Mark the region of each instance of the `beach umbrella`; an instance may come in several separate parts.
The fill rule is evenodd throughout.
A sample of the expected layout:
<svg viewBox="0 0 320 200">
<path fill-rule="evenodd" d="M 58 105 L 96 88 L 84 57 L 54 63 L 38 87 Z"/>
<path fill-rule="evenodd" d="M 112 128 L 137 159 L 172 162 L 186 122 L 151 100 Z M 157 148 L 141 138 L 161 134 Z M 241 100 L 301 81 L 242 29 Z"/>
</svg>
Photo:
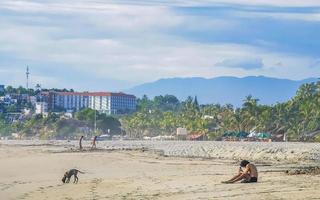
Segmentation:
<svg viewBox="0 0 320 200">
<path fill-rule="evenodd" d="M 223 136 L 224 137 L 236 137 L 237 135 L 237 133 L 235 132 L 230 131 L 232 132 L 225 132 Z"/>
<path fill-rule="evenodd" d="M 271 138 L 271 134 L 269 133 L 259 133 L 258 136 L 259 138 L 264 139 Z"/>
<path fill-rule="evenodd" d="M 237 133 L 235 132 L 231 132 L 230 135 L 230 137 L 237 137 Z"/>
<path fill-rule="evenodd" d="M 224 137 L 230 137 L 232 132 L 228 132 L 228 131 L 224 133 L 223 136 Z"/>
<path fill-rule="evenodd" d="M 236 132 L 236 137 L 241 138 L 248 138 L 246 137 L 250 134 L 249 133 L 242 131 L 237 133 Z"/>
<path fill-rule="evenodd" d="M 252 132 L 246 137 L 257 137 L 257 133 L 256 132 Z"/>
</svg>

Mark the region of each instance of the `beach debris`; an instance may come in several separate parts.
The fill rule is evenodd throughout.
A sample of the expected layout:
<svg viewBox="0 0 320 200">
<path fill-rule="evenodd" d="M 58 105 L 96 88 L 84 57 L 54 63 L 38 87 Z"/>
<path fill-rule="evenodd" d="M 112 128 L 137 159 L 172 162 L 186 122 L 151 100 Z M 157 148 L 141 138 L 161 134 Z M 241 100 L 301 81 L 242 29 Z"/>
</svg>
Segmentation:
<svg viewBox="0 0 320 200">
<path fill-rule="evenodd" d="M 286 170 L 285 173 L 289 175 L 300 175 L 304 174 L 311 175 L 316 175 L 320 174 L 320 166 L 312 166 L 308 167 L 305 167 L 297 169 Z"/>
</svg>

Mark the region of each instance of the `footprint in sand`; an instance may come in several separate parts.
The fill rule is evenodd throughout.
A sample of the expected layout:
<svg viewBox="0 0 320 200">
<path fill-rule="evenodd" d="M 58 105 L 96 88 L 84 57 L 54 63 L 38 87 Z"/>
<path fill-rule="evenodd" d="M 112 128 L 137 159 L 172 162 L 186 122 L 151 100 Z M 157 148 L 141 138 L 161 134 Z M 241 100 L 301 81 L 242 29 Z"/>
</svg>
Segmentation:
<svg viewBox="0 0 320 200">
<path fill-rule="evenodd" d="M 162 194 L 160 193 L 156 193 L 152 195 L 154 197 L 158 197 Z"/>
<path fill-rule="evenodd" d="M 19 199 L 25 199 L 29 197 L 31 193 L 25 193 L 21 196 L 17 198 Z"/>
<path fill-rule="evenodd" d="M 102 181 L 102 179 L 95 179 L 91 181 L 92 186 L 90 188 L 91 196 L 93 200 L 98 199 L 101 197 L 97 194 L 96 190 L 98 186 Z"/>
<path fill-rule="evenodd" d="M 5 191 L 5 190 L 9 189 L 15 185 L 16 184 L 12 184 L 0 183 L 0 189 L 1 191 Z"/>
</svg>

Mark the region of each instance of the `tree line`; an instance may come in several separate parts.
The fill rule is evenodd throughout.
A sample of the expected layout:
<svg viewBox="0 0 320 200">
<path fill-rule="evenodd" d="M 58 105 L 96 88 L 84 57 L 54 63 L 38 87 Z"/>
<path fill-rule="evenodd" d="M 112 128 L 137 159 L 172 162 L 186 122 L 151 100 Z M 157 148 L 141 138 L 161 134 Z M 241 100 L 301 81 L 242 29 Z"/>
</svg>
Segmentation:
<svg viewBox="0 0 320 200">
<path fill-rule="evenodd" d="M 106 134 L 107 133 L 111 135 L 117 135 L 122 134 L 121 126 L 120 122 L 117 118 L 96 112 L 89 108 L 85 108 L 74 114 L 76 115 L 72 118 L 66 117 L 62 114 L 59 115 L 55 113 L 48 113 L 48 116 L 39 115 L 35 115 L 27 117 L 23 119 L 9 121 L 7 116 L 3 115 L 5 114 L 0 115 L 0 136 L 11 136 L 12 133 L 16 133 L 22 138 L 35 137 L 43 139 L 68 139 L 77 138 L 82 135 L 89 137 L 96 135 Z M 95 120 L 96 122 L 96 127 L 95 124 Z"/>
<path fill-rule="evenodd" d="M 13 133 L 17 133 L 24 137 L 31 137 L 36 136 L 42 138 L 70 138 L 85 134 L 89 136 L 95 134 L 102 134 L 111 132 L 113 134 L 125 134 L 129 137 L 134 138 L 141 138 L 145 136 L 172 135 L 176 134 L 176 128 L 181 127 L 187 128 L 189 133 L 195 132 L 207 135 L 211 139 L 218 139 L 226 132 L 249 132 L 253 130 L 256 132 L 267 132 L 275 135 L 281 133 L 286 134 L 291 141 L 312 140 L 320 141 L 319 135 L 313 134 L 320 130 L 320 81 L 318 82 L 305 84 L 300 87 L 293 98 L 285 102 L 268 105 L 259 104 L 259 100 L 250 95 L 245 98 L 241 107 L 237 108 L 230 104 L 225 105 L 215 104 L 210 104 L 202 105 L 198 103 L 197 97 L 189 97 L 182 101 L 172 95 L 160 95 L 150 99 L 146 95 L 137 100 L 137 111 L 130 115 L 116 116 L 110 116 L 96 112 L 90 108 L 86 108 L 74 114 L 74 118 L 69 119 L 50 112 L 46 118 L 41 115 L 34 115 L 21 119 L 9 120 L 11 116 L 5 113 L 0 114 L 0 135 L 7 136 Z M 94 131 L 94 126 L 95 112 L 97 132 Z"/>
<path fill-rule="evenodd" d="M 157 96 L 152 99 L 145 96 L 138 100 L 138 111 L 130 116 L 126 116 L 122 118 L 122 125 L 128 134 L 132 137 L 142 138 L 143 136 L 174 135 L 177 127 L 185 127 L 190 132 L 202 133 L 207 135 L 212 139 L 216 139 L 220 137 L 227 131 L 243 132 L 249 132 L 253 130 L 256 132 L 267 132 L 274 135 L 279 134 L 286 134 L 291 141 L 312 140 L 320 140 L 320 137 L 311 133 L 320 129 L 320 81 L 318 82 L 305 84 L 300 87 L 293 98 L 286 102 L 278 103 L 271 105 L 263 105 L 259 104 L 259 100 L 250 95 L 245 98 L 241 107 L 237 108 L 229 104 L 225 105 L 215 104 L 199 105 L 196 97 L 189 97 L 184 101 L 180 101 L 175 97 L 171 95 Z"/>
</svg>

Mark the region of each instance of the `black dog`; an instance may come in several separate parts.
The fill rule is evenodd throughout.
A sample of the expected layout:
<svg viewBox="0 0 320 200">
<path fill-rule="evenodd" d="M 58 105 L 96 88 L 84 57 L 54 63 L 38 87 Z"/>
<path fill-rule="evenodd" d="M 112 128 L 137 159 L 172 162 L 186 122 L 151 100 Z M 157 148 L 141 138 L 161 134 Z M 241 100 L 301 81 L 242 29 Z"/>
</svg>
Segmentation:
<svg viewBox="0 0 320 200">
<path fill-rule="evenodd" d="M 78 183 L 78 175 L 77 177 L 78 172 L 84 174 L 84 172 L 82 172 L 76 169 L 72 169 L 66 172 L 65 173 L 62 179 L 62 182 L 65 183 L 69 183 L 72 176 L 74 176 L 74 182 L 72 183 Z"/>
</svg>

